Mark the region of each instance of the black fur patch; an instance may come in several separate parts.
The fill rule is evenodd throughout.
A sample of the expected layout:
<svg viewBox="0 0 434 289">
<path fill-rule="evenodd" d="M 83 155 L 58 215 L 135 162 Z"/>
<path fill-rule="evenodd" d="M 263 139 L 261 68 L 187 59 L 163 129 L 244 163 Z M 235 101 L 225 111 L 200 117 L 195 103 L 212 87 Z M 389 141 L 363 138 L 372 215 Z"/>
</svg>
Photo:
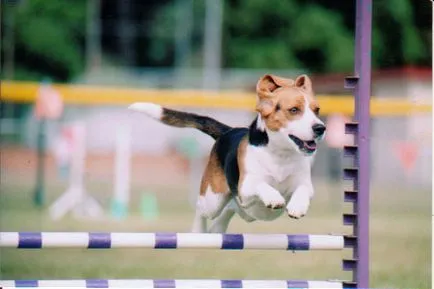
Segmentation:
<svg viewBox="0 0 434 289">
<path fill-rule="evenodd" d="M 269 140 L 268 136 L 266 132 L 258 129 L 257 124 L 258 118 L 255 118 L 255 119 L 252 123 L 249 128 L 249 144 L 256 146 L 265 146 L 268 144 Z"/>
<path fill-rule="evenodd" d="M 161 121 L 165 124 L 177 127 L 189 127 L 198 129 L 203 132 L 209 135 L 215 139 L 217 139 L 223 134 L 229 131 L 231 127 L 220 122 L 212 118 L 191 113 L 184 112 L 173 110 L 167 108 L 163 108 L 163 115 Z"/>
<path fill-rule="evenodd" d="M 239 177 L 239 169 L 237 160 L 238 150 L 239 145 L 243 138 L 248 132 L 248 128 L 235 128 L 230 130 L 226 133 L 221 136 L 216 142 L 214 147 L 220 164 L 225 173 L 226 178 L 230 189 L 233 194 L 236 194 L 237 190 L 238 183 Z"/>
</svg>

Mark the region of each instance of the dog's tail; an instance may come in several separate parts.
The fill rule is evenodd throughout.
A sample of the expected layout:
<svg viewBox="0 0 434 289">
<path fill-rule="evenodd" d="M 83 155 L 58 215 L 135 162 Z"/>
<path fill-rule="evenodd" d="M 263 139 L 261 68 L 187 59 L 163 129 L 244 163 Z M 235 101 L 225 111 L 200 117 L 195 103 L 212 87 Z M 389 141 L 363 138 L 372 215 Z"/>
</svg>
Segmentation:
<svg viewBox="0 0 434 289">
<path fill-rule="evenodd" d="M 191 113 L 183 112 L 165 108 L 159 105 L 152 103 L 134 103 L 127 108 L 135 111 L 142 112 L 155 119 L 160 121 L 165 124 L 172 126 L 179 127 L 186 127 L 195 128 L 209 135 L 215 139 L 219 138 L 223 134 L 231 129 L 231 127 L 211 118 Z"/>
</svg>

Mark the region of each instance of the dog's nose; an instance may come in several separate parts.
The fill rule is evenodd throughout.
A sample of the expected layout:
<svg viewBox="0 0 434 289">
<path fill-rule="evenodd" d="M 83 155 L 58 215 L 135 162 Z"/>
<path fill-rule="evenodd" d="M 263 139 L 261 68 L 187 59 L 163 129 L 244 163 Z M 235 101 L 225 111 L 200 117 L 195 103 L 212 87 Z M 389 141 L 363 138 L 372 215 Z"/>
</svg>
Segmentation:
<svg viewBox="0 0 434 289">
<path fill-rule="evenodd" d="M 322 136 L 324 133 L 326 129 L 326 127 L 324 125 L 320 124 L 316 124 L 312 126 L 312 129 L 316 137 L 317 136 Z"/>
</svg>

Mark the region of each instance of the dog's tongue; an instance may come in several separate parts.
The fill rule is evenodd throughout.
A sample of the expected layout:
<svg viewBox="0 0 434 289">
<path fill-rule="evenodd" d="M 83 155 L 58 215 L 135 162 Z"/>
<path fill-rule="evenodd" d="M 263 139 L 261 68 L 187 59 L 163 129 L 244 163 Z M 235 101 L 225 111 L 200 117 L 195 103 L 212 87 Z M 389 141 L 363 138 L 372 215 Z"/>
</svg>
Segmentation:
<svg viewBox="0 0 434 289">
<path fill-rule="evenodd" d="M 306 141 L 308 142 L 304 142 L 305 147 L 307 147 L 309 149 L 316 149 L 316 145 L 315 141 Z"/>
</svg>

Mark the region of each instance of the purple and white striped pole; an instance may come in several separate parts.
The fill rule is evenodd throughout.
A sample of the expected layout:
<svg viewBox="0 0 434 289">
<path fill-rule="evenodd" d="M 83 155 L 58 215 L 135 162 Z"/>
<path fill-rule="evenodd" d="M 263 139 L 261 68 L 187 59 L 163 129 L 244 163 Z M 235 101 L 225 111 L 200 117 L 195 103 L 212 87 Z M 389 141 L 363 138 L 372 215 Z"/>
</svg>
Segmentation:
<svg viewBox="0 0 434 289">
<path fill-rule="evenodd" d="M 207 234 L 185 233 L 117 233 L 59 232 L 0 232 L 0 247 L 9 247 L 21 249 L 66 248 L 106 249 L 121 248 L 140 248 L 163 249 L 211 249 L 234 250 L 262 249 L 265 250 L 289 250 L 293 251 L 314 250 L 340 250 L 344 248 L 346 243 L 345 237 L 333 235 L 298 235 L 276 234 Z"/>
<path fill-rule="evenodd" d="M 5 288 L 34 287 L 37 288 L 45 287 L 58 288 L 64 287 L 87 288 L 344 288 L 345 284 L 337 281 L 317 281 L 295 280 L 211 280 L 172 280 L 174 279 L 162 280 L 131 279 L 125 280 L 103 279 L 91 279 L 89 280 L 4 280 L 0 280 L 0 287 Z"/>
</svg>

